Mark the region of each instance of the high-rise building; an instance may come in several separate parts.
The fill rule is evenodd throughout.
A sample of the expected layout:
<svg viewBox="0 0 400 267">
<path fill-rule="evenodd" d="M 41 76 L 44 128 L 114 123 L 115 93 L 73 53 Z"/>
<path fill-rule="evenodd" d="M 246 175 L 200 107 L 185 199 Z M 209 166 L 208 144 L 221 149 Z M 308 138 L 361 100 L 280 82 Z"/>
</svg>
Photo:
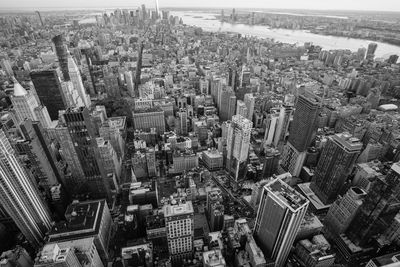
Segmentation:
<svg viewBox="0 0 400 267">
<path fill-rule="evenodd" d="M 109 179 L 109 182 L 111 190 L 118 190 L 121 172 L 121 163 L 113 147 L 109 141 L 104 139 L 104 138 L 99 137 L 101 138 L 96 138 L 96 140 L 102 162 L 104 165 L 104 169 Z"/>
<path fill-rule="evenodd" d="M 177 112 L 178 120 L 178 126 L 177 124 L 178 130 L 178 134 L 185 136 L 188 134 L 188 128 L 187 117 L 187 113 L 186 109 L 181 109 Z"/>
<path fill-rule="evenodd" d="M 57 35 L 52 38 L 52 42 L 54 43 L 55 52 L 57 56 L 58 60 L 63 76 L 64 81 L 69 81 L 70 77 L 68 67 L 68 51 L 67 47 L 65 43 L 65 37 L 61 34 Z"/>
<path fill-rule="evenodd" d="M 29 174 L 20 164 L 16 157 L 14 152 L 4 132 L 0 129 L 0 201 L 5 210 L 11 217 L 20 230 L 26 238 L 35 248 L 42 244 L 44 236 L 51 226 L 51 218 L 48 209 L 40 197 L 37 188 Z"/>
<path fill-rule="evenodd" d="M 248 112 L 246 105 L 242 100 L 237 100 L 236 111 L 236 115 L 240 115 L 246 118 L 247 118 Z"/>
<path fill-rule="evenodd" d="M 378 44 L 374 43 L 370 43 L 369 42 L 367 51 L 366 55 L 366 59 L 373 59 L 375 55 L 376 50 L 378 46 Z"/>
<path fill-rule="evenodd" d="M 351 222 L 354 218 L 359 208 L 362 204 L 363 199 L 367 193 L 360 188 L 356 187 L 351 187 L 343 197 L 339 197 L 331 206 L 324 220 L 324 224 L 329 230 L 329 231 L 335 235 L 340 235 L 346 231 Z"/>
<path fill-rule="evenodd" d="M 62 90 L 60 78 L 57 71 L 53 69 L 48 70 L 39 70 L 33 71 L 29 74 L 33 83 L 41 104 L 47 108 L 51 119 L 53 120 L 57 120 L 59 115 L 59 110 L 65 110 L 67 107 L 67 101 L 64 95 Z"/>
<path fill-rule="evenodd" d="M 163 208 L 163 213 L 164 213 L 167 232 L 168 247 L 170 255 L 172 259 L 173 263 L 178 262 L 183 259 L 191 259 L 193 254 L 194 225 L 194 213 L 193 206 L 191 201 L 187 201 L 187 202 L 175 204 L 175 205 L 166 204 Z"/>
<path fill-rule="evenodd" d="M 312 141 L 316 132 L 319 105 L 317 101 L 306 97 L 300 94 L 296 106 L 293 121 L 290 129 L 288 142 L 284 147 L 282 155 L 282 160 L 281 165 L 283 169 L 290 172 L 294 176 L 298 176 L 306 158 L 306 152 Z"/>
<path fill-rule="evenodd" d="M 105 263 L 109 256 L 109 247 L 111 235 L 112 223 L 113 223 L 110 211 L 105 200 L 95 200 L 91 201 L 82 201 L 84 202 L 75 201 L 70 205 L 68 207 L 65 213 L 66 221 L 54 225 L 48 235 L 48 243 L 57 243 L 61 248 L 61 244 L 71 242 L 70 245 L 76 246 L 79 251 L 79 244 L 87 246 L 86 245 L 90 244 L 90 249 L 88 250 L 92 256 L 96 254 L 99 255 L 102 261 Z M 86 254 L 86 249 L 82 248 L 81 252 Z M 99 265 L 89 265 L 92 266 L 101 266 Z M 87 258 L 91 259 L 92 257 Z"/>
<path fill-rule="evenodd" d="M 323 150 L 317 165 L 312 183 L 311 184 L 311 188 L 322 201 L 327 204 L 335 200 L 346 179 L 352 170 L 355 162 L 362 149 L 362 144 L 358 138 L 355 138 L 351 135 L 347 133 L 342 133 L 340 134 L 336 134 L 329 138 L 326 145 Z"/>
<path fill-rule="evenodd" d="M 394 163 L 386 177 L 384 176 L 377 177 L 371 186 L 365 198 L 354 219 L 348 228 L 346 235 L 356 244 L 361 246 L 369 244 L 374 237 L 385 232 L 389 228 L 400 209 L 399 191 L 400 171 L 400 163 Z"/>
<path fill-rule="evenodd" d="M 287 135 L 288 135 L 290 119 L 291 119 L 293 112 L 293 108 L 289 106 L 282 106 L 280 109 L 278 123 L 276 127 L 275 135 L 273 139 L 273 143 L 276 148 L 278 148 L 278 150 L 282 152 L 283 145 L 286 140 Z"/>
<path fill-rule="evenodd" d="M 244 102 L 247 108 L 248 114 L 247 113 L 247 118 L 251 121 L 253 120 L 253 116 L 255 104 L 255 101 L 256 99 L 252 93 L 249 93 L 244 95 Z"/>
<path fill-rule="evenodd" d="M 230 120 L 235 113 L 236 109 L 236 97 L 231 87 L 223 86 L 221 90 L 218 90 L 218 106 L 220 121 L 225 121 Z"/>
<path fill-rule="evenodd" d="M 79 179 L 75 185 L 75 189 L 80 188 L 85 191 L 84 193 L 90 193 L 91 196 L 97 198 L 104 198 L 111 199 L 111 194 L 109 182 L 99 150 L 96 143 L 95 128 L 90 117 L 88 109 L 84 107 L 80 107 L 74 109 L 68 108 L 62 116 L 66 126 L 67 127 L 73 143 L 75 152 L 83 169 L 84 176 Z"/>
<path fill-rule="evenodd" d="M 216 189 L 209 192 L 208 191 L 207 198 L 207 207 L 208 219 L 211 232 L 220 231 L 223 229 L 224 215 L 224 210 L 222 193 L 220 189 Z"/>
<path fill-rule="evenodd" d="M 20 121 L 24 121 L 25 119 L 29 119 L 33 121 L 39 121 L 43 127 L 49 127 L 51 124 L 51 119 L 48 112 L 46 107 L 39 105 L 35 97 L 32 93 L 25 90 L 18 82 L 14 77 L 14 92 L 11 100 L 13 104 L 13 107 Z"/>
<path fill-rule="evenodd" d="M 249 150 L 252 125 L 252 122 L 244 117 L 239 115 L 232 116 L 232 121 L 229 125 L 227 137 L 227 155 L 226 168 L 234 179 L 236 181 L 239 179 L 244 178 L 244 172 L 247 165 L 246 164 L 248 157 Z"/>
<path fill-rule="evenodd" d="M 64 175 L 61 168 L 57 163 L 56 157 L 52 150 L 50 141 L 40 123 L 32 121 L 28 119 L 21 123 L 20 127 L 23 139 L 17 140 L 13 144 L 19 156 L 26 159 L 25 163 L 25 167 L 30 170 L 40 188 L 44 189 L 47 196 L 50 192 L 50 188 L 61 183 L 64 183 Z"/>
<path fill-rule="evenodd" d="M 14 73 L 11 65 L 9 60 L 7 59 L 2 59 L 0 62 L 1 67 L 3 71 L 5 71 L 8 76 L 10 77 L 14 76 Z"/>
<path fill-rule="evenodd" d="M 78 67 L 71 55 L 68 55 L 67 61 L 68 65 L 68 70 L 69 76 L 74 88 L 78 93 L 84 104 L 87 108 L 90 108 L 91 103 L 90 96 L 87 94 L 83 84 L 80 72 Z"/>
<path fill-rule="evenodd" d="M 288 185 L 279 179 L 277 179 L 265 185 L 258 210 L 254 230 L 254 236 L 265 256 L 273 260 L 276 267 L 284 266 L 290 251 L 308 207 L 309 201 L 299 193 Z"/>
<path fill-rule="evenodd" d="M 316 132 L 317 121 L 318 115 L 318 109 L 319 105 L 317 101 L 313 99 L 308 98 L 302 95 L 300 95 L 296 104 L 295 109 L 293 121 L 290 129 L 288 141 L 300 152 L 305 152 L 310 145 L 313 139 Z"/>
</svg>

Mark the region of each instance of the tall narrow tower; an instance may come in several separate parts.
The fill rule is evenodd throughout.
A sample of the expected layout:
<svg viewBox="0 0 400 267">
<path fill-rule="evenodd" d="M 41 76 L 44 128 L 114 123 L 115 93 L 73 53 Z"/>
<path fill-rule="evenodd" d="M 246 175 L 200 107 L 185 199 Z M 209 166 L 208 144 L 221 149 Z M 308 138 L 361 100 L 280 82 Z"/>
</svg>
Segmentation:
<svg viewBox="0 0 400 267">
<path fill-rule="evenodd" d="M 254 230 L 255 239 L 266 257 L 272 258 L 275 267 L 284 266 L 300 226 L 308 207 L 309 201 L 294 189 L 279 179 L 277 179 L 264 186 L 264 190 L 261 199 L 256 219 Z"/>
<path fill-rule="evenodd" d="M 17 159 L 13 150 L 3 130 L 0 130 L 0 202 L 6 211 L 11 217 L 27 240 L 35 247 L 41 246 L 44 236 L 51 226 L 51 219 L 47 208 L 40 197 L 36 187 L 26 171 L 22 167 Z"/>
</svg>

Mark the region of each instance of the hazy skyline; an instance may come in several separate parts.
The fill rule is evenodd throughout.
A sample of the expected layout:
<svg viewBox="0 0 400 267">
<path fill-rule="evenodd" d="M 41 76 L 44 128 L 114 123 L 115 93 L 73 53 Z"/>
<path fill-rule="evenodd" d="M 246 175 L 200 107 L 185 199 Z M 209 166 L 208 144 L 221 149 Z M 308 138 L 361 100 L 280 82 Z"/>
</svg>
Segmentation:
<svg viewBox="0 0 400 267">
<path fill-rule="evenodd" d="M 160 9 L 167 7 L 190 7 L 227 8 L 243 8 L 252 9 L 263 8 L 286 9 L 303 9 L 326 10 L 353 10 L 386 11 L 400 11 L 400 1 L 396 0 L 383 0 L 379 1 L 373 0 L 354 0 L 350 1 L 346 0 L 330 0 L 326 1 L 316 0 L 281 0 L 277 1 L 265 0 L 254 0 L 250 1 L 234 0 L 227 1 L 219 0 L 206 0 L 198 1 L 188 0 L 184 1 L 180 0 L 159 0 Z M 149 0 L 71 0 L 67 1 L 41 0 L 15 0 L 11 1 L 5 0 L 0 0 L 0 10 L 11 9 L 49 9 L 53 8 L 57 9 L 66 8 L 99 8 L 99 9 L 111 7 L 134 7 L 143 4 L 151 8 L 155 6 L 155 0 Z"/>
</svg>

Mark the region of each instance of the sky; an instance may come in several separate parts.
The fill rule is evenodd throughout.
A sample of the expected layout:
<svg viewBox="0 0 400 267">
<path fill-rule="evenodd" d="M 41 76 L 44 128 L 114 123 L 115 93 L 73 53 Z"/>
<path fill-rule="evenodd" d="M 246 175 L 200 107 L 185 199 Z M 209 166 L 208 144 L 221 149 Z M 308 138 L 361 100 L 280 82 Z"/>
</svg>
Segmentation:
<svg viewBox="0 0 400 267">
<path fill-rule="evenodd" d="M 303 9 L 326 10 L 360 10 L 383 11 L 400 11 L 400 0 L 247 0 L 159 0 L 159 4 L 160 8 L 165 7 L 200 7 L 219 8 L 223 7 L 230 8 L 234 7 L 239 8 L 255 9 L 260 8 L 285 9 Z M 65 1 L 59 0 L 0 0 L 0 10 L 15 9 L 33 9 L 54 8 L 58 9 L 65 8 L 89 8 L 124 7 L 134 7 L 143 4 L 149 7 L 154 7 L 155 0 L 69 0 Z"/>
</svg>

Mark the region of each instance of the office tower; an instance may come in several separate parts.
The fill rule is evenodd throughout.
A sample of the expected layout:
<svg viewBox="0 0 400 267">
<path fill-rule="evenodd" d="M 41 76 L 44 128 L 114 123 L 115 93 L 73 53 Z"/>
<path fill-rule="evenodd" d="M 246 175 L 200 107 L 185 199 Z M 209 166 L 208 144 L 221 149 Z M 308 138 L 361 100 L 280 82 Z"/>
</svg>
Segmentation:
<svg viewBox="0 0 400 267">
<path fill-rule="evenodd" d="M 400 163 L 394 163 L 386 177 L 382 176 L 376 178 L 372 184 L 364 200 L 355 217 L 348 228 L 346 235 L 356 244 L 362 246 L 367 245 L 371 242 L 373 238 L 382 234 L 389 228 L 400 208 L 399 192 L 400 170 Z"/>
<path fill-rule="evenodd" d="M 95 198 L 104 198 L 111 199 L 111 194 L 108 177 L 104 169 L 104 164 L 101 158 L 99 150 L 96 143 L 95 129 L 90 116 L 88 109 L 84 107 L 80 107 L 74 109 L 68 108 L 62 116 L 71 137 L 74 147 L 74 151 L 78 158 L 83 171 L 84 176 L 78 178 L 77 184 L 74 185 L 76 190 L 81 188 L 86 193 L 90 193 L 91 196 Z"/>
<path fill-rule="evenodd" d="M 293 112 L 293 108 L 289 106 L 285 106 L 280 107 L 278 124 L 276 127 L 275 135 L 273 139 L 273 143 L 275 147 L 279 149 L 282 152 L 283 145 L 286 140 L 287 135 L 288 135 L 290 119 L 291 119 Z"/>
<path fill-rule="evenodd" d="M 257 214 L 254 230 L 254 235 L 257 242 L 266 257 L 273 260 L 276 267 L 284 266 L 300 226 L 307 210 L 309 202 L 301 194 L 279 179 L 277 179 L 264 186 L 264 190 L 261 199 Z"/>
<path fill-rule="evenodd" d="M 101 138 L 96 138 L 96 140 L 100 155 L 104 169 L 108 178 L 110 189 L 114 191 L 118 191 L 119 184 L 121 172 L 121 163 L 119 160 L 117 155 L 110 142 L 100 137 Z"/>
<path fill-rule="evenodd" d="M 51 119 L 47 111 L 47 108 L 39 105 L 35 97 L 32 93 L 25 90 L 18 82 L 14 77 L 14 91 L 13 95 L 11 99 L 14 109 L 20 121 L 24 121 L 25 119 L 29 119 L 33 121 L 39 121 L 42 125 L 42 126 L 48 128 L 51 124 Z"/>
<path fill-rule="evenodd" d="M 378 46 L 376 43 L 369 43 L 368 46 L 366 55 L 366 59 L 373 59 L 375 55 L 376 50 Z"/>
<path fill-rule="evenodd" d="M 69 76 L 74 88 L 78 93 L 78 94 L 84 103 L 84 105 L 89 109 L 91 105 L 91 101 L 89 95 L 87 94 L 82 81 L 81 75 L 79 69 L 71 55 L 67 55 L 68 70 Z"/>
<path fill-rule="evenodd" d="M 4 132 L 0 129 L 0 201 L 5 210 L 11 217 L 20 230 L 26 238 L 34 247 L 38 247 L 42 243 L 44 235 L 51 228 L 51 219 L 47 208 L 40 197 L 36 186 L 31 179 L 29 174 L 21 166 L 19 162 L 16 158 L 15 153 L 10 144 Z"/>
<path fill-rule="evenodd" d="M 122 260 L 122 266 L 125 267 L 138 266 L 149 267 L 153 266 L 153 244 L 151 243 L 145 243 L 143 244 L 127 247 L 122 248 L 121 252 Z"/>
<path fill-rule="evenodd" d="M 54 43 L 55 52 L 57 56 L 60 68 L 62 72 L 62 74 L 64 81 L 69 81 L 70 79 L 69 71 L 68 66 L 68 58 L 69 54 L 65 43 L 65 39 L 63 35 L 61 34 L 57 35 L 52 38 L 52 42 Z"/>
<path fill-rule="evenodd" d="M 177 113 L 178 118 L 176 128 L 177 126 L 177 133 L 181 135 L 186 136 L 188 133 L 187 117 L 187 113 L 186 109 L 182 109 L 182 107 Z"/>
<path fill-rule="evenodd" d="M 276 135 L 277 129 L 277 125 L 278 127 L 280 117 L 278 116 L 280 115 L 277 111 L 276 109 L 271 109 L 271 111 L 270 113 L 266 115 L 266 121 L 265 119 L 266 125 L 266 126 L 264 138 L 264 144 L 267 145 L 271 145 L 274 143 L 274 139 Z"/>
<path fill-rule="evenodd" d="M 254 109 L 255 105 L 255 99 L 256 99 L 252 93 L 249 93 L 244 95 L 244 101 L 246 105 L 248 112 L 247 118 L 251 121 L 253 120 Z"/>
<path fill-rule="evenodd" d="M 232 121 L 229 125 L 227 137 L 227 155 L 226 168 L 235 181 L 237 181 L 244 178 L 245 171 L 247 164 L 246 164 L 248 156 L 250 144 L 251 133 L 252 125 L 253 125 L 251 121 L 239 115 L 232 116 Z"/>
<path fill-rule="evenodd" d="M 245 103 L 241 100 L 237 100 L 236 111 L 236 115 L 240 115 L 246 118 L 248 113 L 247 107 L 246 107 Z"/>
<path fill-rule="evenodd" d="M 60 79 L 56 70 L 52 69 L 53 70 L 39 70 L 33 71 L 29 74 L 33 83 L 39 99 L 41 104 L 47 108 L 50 116 L 51 120 L 57 120 L 59 110 L 65 110 L 67 107 L 67 101 L 63 93 L 61 85 Z"/>
<path fill-rule="evenodd" d="M 47 196 L 50 192 L 50 188 L 61 183 L 64 183 L 64 174 L 57 162 L 56 157 L 52 150 L 50 141 L 46 133 L 40 123 L 29 120 L 30 119 L 23 121 L 20 125 L 20 127 L 23 139 L 15 142 L 14 146 L 20 157 L 22 156 L 27 158 L 26 163 L 26 168 L 30 170 L 40 188 L 44 189 Z"/>
<path fill-rule="evenodd" d="M 165 218 L 167 233 L 168 249 L 173 262 L 173 263 L 178 262 L 183 259 L 191 259 L 193 252 L 194 224 L 194 211 L 193 206 L 191 200 L 186 202 L 181 202 L 174 205 L 169 204 L 163 205 L 163 211 Z"/>
<path fill-rule="evenodd" d="M 11 65 L 9 60 L 7 59 L 2 59 L 0 62 L 0 63 L 2 70 L 6 72 L 6 73 L 9 77 L 13 77 L 14 75 L 14 73 Z"/>
<path fill-rule="evenodd" d="M 316 131 L 318 114 L 319 104 L 313 99 L 308 98 L 302 95 L 300 95 L 296 104 L 293 121 L 290 129 L 288 141 L 284 147 L 282 155 L 282 161 L 281 165 L 283 169 L 290 172 L 294 176 L 298 176 L 304 163 L 306 156 L 306 152 L 311 143 L 314 138 Z"/>
<path fill-rule="evenodd" d="M 58 120 L 58 111 L 67 109 L 67 101 L 63 93 L 61 85 L 60 78 L 57 71 L 53 69 L 54 70 L 36 70 L 31 72 L 30 75 L 41 104 L 46 107 L 52 120 Z"/>
<path fill-rule="evenodd" d="M 220 231 L 223 229 L 224 215 L 224 210 L 222 193 L 220 189 L 216 189 L 209 192 L 208 191 L 207 198 L 207 210 L 210 229 L 211 232 Z"/>
<path fill-rule="evenodd" d="M 231 87 L 224 86 L 218 93 L 218 106 L 220 121 L 224 121 L 231 120 L 232 116 L 235 114 L 236 108 L 236 97 Z"/>
<path fill-rule="evenodd" d="M 127 127 L 126 123 L 126 119 L 125 115 L 120 117 L 110 117 L 100 126 L 99 131 L 99 135 L 104 138 L 110 141 L 119 158 L 123 157 L 125 153 L 125 142 Z"/>
<path fill-rule="evenodd" d="M 362 144 L 359 139 L 353 137 L 347 133 L 343 133 L 339 134 L 336 134 L 328 138 L 328 140 L 321 154 L 315 171 L 313 180 L 310 187 L 325 204 L 328 204 L 335 200 L 338 195 L 348 176 L 351 172 L 356 161 L 362 149 Z"/>
<path fill-rule="evenodd" d="M 272 176 L 277 173 L 279 165 L 280 156 L 280 152 L 276 149 L 272 148 L 267 148 L 265 152 L 265 160 L 263 163 L 262 178 L 267 178 Z"/>
<path fill-rule="evenodd" d="M 40 22 L 40 24 L 43 28 L 44 24 L 44 23 L 42 19 L 41 15 L 39 11 L 35 11 L 35 12 L 37 15 Z"/>
<path fill-rule="evenodd" d="M 315 135 L 317 123 L 318 113 L 319 104 L 313 99 L 307 98 L 302 95 L 300 95 L 296 104 L 295 109 L 293 120 L 290 130 L 289 135 L 288 141 L 300 152 L 306 151 L 310 145 Z"/>
<path fill-rule="evenodd" d="M 64 243 L 78 246 L 77 249 L 79 249 L 79 244 L 86 246 L 88 242 L 92 247 L 92 254 L 98 254 L 103 262 L 106 262 L 109 256 L 108 253 L 110 241 L 112 225 L 113 222 L 110 211 L 105 200 L 92 200 L 83 202 L 75 201 L 67 207 L 65 214 L 66 221 L 54 225 L 48 235 L 48 243 L 56 243 L 60 246 Z M 81 251 L 86 254 L 86 249 Z"/>
<path fill-rule="evenodd" d="M 142 130 L 149 132 L 152 128 L 156 129 L 157 134 L 163 134 L 165 131 L 165 124 L 164 111 L 159 107 L 153 107 L 155 108 L 151 108 L 143 110 L 137 110 L 133 111 L 133 122 L 135 129 Z"/>
<path fill-rule="evenodd" d="M 351 187 L 343 197 L 339 197 L 331 206 L 324 220 L 324 224 L 329 230 L 332 234 L 337 235 L 344 233 L 347 229 L 351 222 L 354 218 L 359 208 L 362 204 L 364 198 L 366 194 L 366 192 L 360 188 L 356 187 Z"/>
</svg>

